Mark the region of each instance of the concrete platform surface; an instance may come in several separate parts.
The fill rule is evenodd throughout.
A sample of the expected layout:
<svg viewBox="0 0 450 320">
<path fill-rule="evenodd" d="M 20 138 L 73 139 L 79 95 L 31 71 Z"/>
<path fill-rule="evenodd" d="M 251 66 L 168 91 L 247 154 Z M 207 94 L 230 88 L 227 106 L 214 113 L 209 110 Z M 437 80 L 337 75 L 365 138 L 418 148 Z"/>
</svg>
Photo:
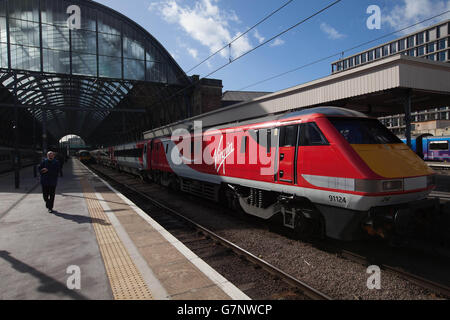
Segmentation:
<svg viewBox="0 0 450 320">
<path fill-rule="evenodd" d="M 13 174 L 0 175 L 0 299 L 24 300 L 33 299 L 45 300 L 64 299 L 117 299 L 121 300 L 176 299 L 202 300 L 249 299 L 246 295 L 210 267 L 135 205 L 76 160 L 70 160 L 64 169 L 64 177 L 60 179 L 55 200 L 55 214 L 48 213 L 41 195 L 41 187 L 33 176 L 32 167 L 21 171 L 21 190 L 13 190 Z"/>
</svg>

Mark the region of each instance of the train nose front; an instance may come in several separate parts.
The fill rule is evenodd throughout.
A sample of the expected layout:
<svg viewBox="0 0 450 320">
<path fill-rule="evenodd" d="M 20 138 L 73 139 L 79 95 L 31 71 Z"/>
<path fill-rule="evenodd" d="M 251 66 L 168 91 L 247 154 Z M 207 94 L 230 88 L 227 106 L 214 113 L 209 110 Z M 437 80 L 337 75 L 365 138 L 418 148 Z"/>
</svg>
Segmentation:
<svg viewBox="0 0 450 320">
<path fill-rule="evenodd" d="M 352 147 L 373 172 L 377 175 L 387 179 L 403 179 L 424 177 L 436 174 L 433 170 L 427 166 L 425 162 L 419 157 L 407 146 L 403 144 L 373 144 L 371 145 L 352 145 Z M 426 183 L 426 178 L 423 179 Z M 415 181 L 421 181 L 420 179 Z"/>
</svg>

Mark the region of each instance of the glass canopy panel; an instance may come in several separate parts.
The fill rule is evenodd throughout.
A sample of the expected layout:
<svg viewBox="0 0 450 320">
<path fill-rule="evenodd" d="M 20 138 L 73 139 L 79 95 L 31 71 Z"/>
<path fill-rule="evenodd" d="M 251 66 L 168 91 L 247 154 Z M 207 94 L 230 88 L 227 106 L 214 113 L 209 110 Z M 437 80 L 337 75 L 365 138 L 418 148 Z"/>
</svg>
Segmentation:
<svg viewBox="0 0 450 320">
<path fill-rule="evenodd" d="M 47 49 L 43 48 L 43 57 L 44 67 L 43 65 L 44 72 L 67 74 L 71 73 L 70 72 L 70 52 L 66 51 L 58 50 Z"/>
<path fill-rule="evenodd" d="M 7 44 L 5 43 L 0 43 L 0 67 L 3 68 L 8 68 L 8 51 Z"/>
<path fill-rule="evenodd" d="M 42 23 L 47 24 L 67 27 L 67 18 L 68 20 L 67 9 L 68 7 L 74 4 L 68 1 L 58 0 L 41 0 Z"/>
<path fill-rule="evenodd" d="M 6 21 L 6 17 L 0 16 L 0 42 L 3 43 L 7 43 L 7 34 Z"/>
<path fill-rule="evenodd" d="M 77 75 L 96 76 L 97 74 L 97 57 L 96 55 L 88 54 L 77 53 L 73 55 L 72 60 L 72 68 L 73 68 L 72 72 Z"/>
<path fill-rule="evenodd" d="M 8 9 L 9 9 L 9 15 L 10 19 L 18 19 L 30 21 L 39 22 L 39 0 L 14 0 L 14 4 L 12 6 L 10 1 Z"/>
<path fill-rule="evenodd" d="M 121 67 L 122 63 L 121 58 L 105 56 L 100 55 L 99 58 L 99 76 L 102 77 L 117 78 L 121 78 L 122 76 L 122 72 Z"/>
<path fill-rule="evenodd" d="M 185 75 L 159 43 L 137 26 L 128 20 L 101 7 L 97 8 L 95 3 L 88 1 L 78 0 L 0 0 L 0 67 L 8 67 L 7 55 L 6 7 L 9 11 L 9 22 L 11 46 L 11 68 L 28 69 L 32 71 L 40 71 L 81 75 L 106 77 L 167 83 L 180 83 L 180 76 L 186 81 Z M 79 6 L 81 11 L 81 29 L 69 30 L 67 23 L 70 14 L 67 13 L 68 8 L 74 5 Z M 42 31 L 42 56 L 43 66 L 40 65 L 41 43 L 41 29 Z M 98 53 L 99 57 L 92 57 Z"/>
<path fill-rule="evenodd" d="M 82 17 L 81 22 L 81 30 L 96 31 L 97 27 L 96 26 L 97 15 L 97 11 L 83 5 L 77 4 L 80 8 L 81 13 Z M 74 4 L 75 3 L 69 1 L 69 3 L 66 8 L 69 6 Z"/>
<path fill-rule="evenodd" d="M 125 58 L 130 58 L 140 60 L 144 60 L 145 56 L 144 55 L 144 47 L 138 36 L 135 31 L 129 28 L 124 28 L 123 43 L 123 53 Z"/>
<path fill-rule="evenodd" d="M 5 17 L 6 17 L 6 3 L 5 1 L 1 1 L 0 4 L 0 16 Z"/>
<path fill-rule="evenodd" d="M 121 57 L 121 35 L 111 34 L 99 33 L 99 55 L 101 55 L 113 57 Z"/>
<path fill-rule="evenodd" d="M 167 83 L 167 65 L 163 63 L 155 62 L 147 62 L 147 80 L 155 82 L 166 83 Z"/>
<path fill-rule="evenodd" d="M 21 44 L 19 45 L 38 47 L 40 46 L 39 37 L 39 22 L 30 22 L 32 21 L 14 19 L 10 18 L 9 20 L 10 38 L 11 44 Z"/>
<path fill-rule="evenodd" d="M 145 80 L 145 61 L 140 60 L 128 59 L 124 59 L 124 77 L 125 79 L 136 80 Z"/>
<path fill-rule="evenodd" d="M 55 49 L 60 50 L 70 51 L 69 30 L 68 28 L 63 26 L 49 25 L 42 25 L 43 48 Z"/>
<path fill-rule="evenodd" d="M 59 126 L 67 125 L 65 112 L 56 108 L 67 107 L 79 107 L 93 109 L 92 113 L 74 113 L 78 118 L 73 121 L 79 129 L 95 126 L 96 120 L 101 121 L 109 114 L 109 110 L 122 103 L 121 107 L 127 108 L 127 100 L 123 100 L 135 85 L 135 81 L 149 81 L 159 83 L 188 84 L 189 80 L 166 50 L 148 33 L 132 21 L 113 11 L 92 1 L 84 0 L 0 0 L 0 67 L 4 76 L 3 83 L 12 93 L 14 74 L 19 78 L 17 98 L 24 104 L 46 106 L 50 106 L 52 111 L 46 112 L 49 119 L 55 119 L 48 129 L 53 132 L 60 130 Z M 81 8 L 81 29 L 69 30 L 67 8 L 75 4 Z M 37 117 L 42 118 L 42 111 L 32 111 Z M 155 91 L 151 90 L 148 95 L 155 96 Z M 12 61 L 7 61 L 10 53 Z M 78 77 L 70 77 L 71 73 Z"/>
<path fill-rule="evenodd" d="M 71 38 L 72 42 L 72 51 L 75 53 L 87 53 L 95 55 L 97 50 L 96 37 L 96 33 L 92 31 L 83 30 L 72 30 Z"/>
<path fill-rule="evenodd" d="M 97 11 L 98 23 L 98 29 L 99 33 L 121 35 L 121 31 L 122 25 L 121 21 L 112 16 L 100 11 Z"/>
<path fill-rule="evenodd" d="M 36 71 L 40 71 L 40 49 L 35 47 L 30 47 L 10 44 L 11 56 L 11 67 L 15 69 L 24 70 Z"/>
</svg>

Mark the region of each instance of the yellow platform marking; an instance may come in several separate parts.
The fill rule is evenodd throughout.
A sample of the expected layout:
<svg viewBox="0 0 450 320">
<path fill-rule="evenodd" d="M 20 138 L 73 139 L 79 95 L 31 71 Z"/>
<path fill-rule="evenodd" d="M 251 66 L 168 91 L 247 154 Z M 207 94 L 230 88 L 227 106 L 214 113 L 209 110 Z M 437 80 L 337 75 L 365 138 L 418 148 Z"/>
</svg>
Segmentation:
<svg viewBox="0 0 450 320">
<path fill-rule="evenodd" d="M 95 194 L 93 188 L 87 180 L 87 178 L 82 178 L 81 183 L 86 200 L 89 212 L 93 220 L 93 225 L 106 269 L 107 274 L 115 300 L 152 300 L 153 298 L 147 286 L 138 270 L 105 213 L 100 203 Z"/>
</svg>

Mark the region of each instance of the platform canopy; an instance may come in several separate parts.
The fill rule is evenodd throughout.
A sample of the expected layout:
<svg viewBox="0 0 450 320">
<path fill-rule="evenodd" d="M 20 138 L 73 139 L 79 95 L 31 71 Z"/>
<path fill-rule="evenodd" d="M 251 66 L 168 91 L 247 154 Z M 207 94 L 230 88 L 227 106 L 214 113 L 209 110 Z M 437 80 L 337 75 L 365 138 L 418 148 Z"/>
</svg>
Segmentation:
<svg viewBox="0 0 450 320">
<path fill-rule="evenodd" d="M 48 131 L 56 140 L 68 134 L 77 134 L 90 143 L 113 141 L 127 133 L 137 136 L 153 122 L 160 123 L 167 106 L 160 103 L 191 83 L 190 79 L 166 50 L 152 35 L 127 17 L 107 7 L 90 0 L 0 0 L 0 125 L 0 134 L 5 144 L 14 133 L 10 132 L 11 123 L 17 120 L 14 109 L 20 108 L 19 127 L 27 136 L 31 135 L 28 129 L 34 117 L 40 125 L 45 120 Z M 151 106 L 159 103 L 159 110 L 149 110 Z M 181 97 L 179 107 L 186 106 Z"/>
<path fill-rule="evenodd" d="M 146 132 L 144 136 L 150 138 L 154 136 L 169 134 L 178 128 L 192 128 L 195 121 L 202 121 L 203 128 L 220 126 L 227 123 L 244 121 L 275 114 L 307 108 L 322 106 L 331 106 L 342 107 L 362 112 L 370 116 L 379 117 L 416 111 L 450 105 L 450 64 L 401 55 L 397 55 L 352 69 L 270 94 L 245 102 L 236 104 L 179 122 Z"/>
</svg>

